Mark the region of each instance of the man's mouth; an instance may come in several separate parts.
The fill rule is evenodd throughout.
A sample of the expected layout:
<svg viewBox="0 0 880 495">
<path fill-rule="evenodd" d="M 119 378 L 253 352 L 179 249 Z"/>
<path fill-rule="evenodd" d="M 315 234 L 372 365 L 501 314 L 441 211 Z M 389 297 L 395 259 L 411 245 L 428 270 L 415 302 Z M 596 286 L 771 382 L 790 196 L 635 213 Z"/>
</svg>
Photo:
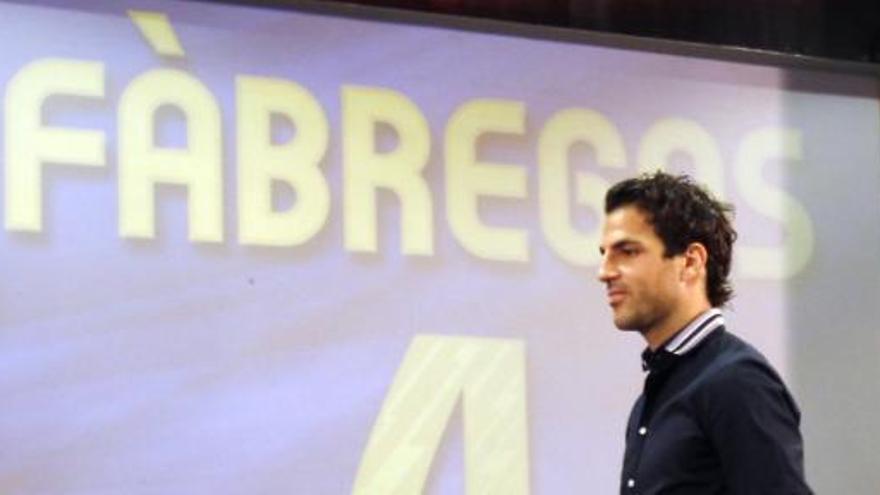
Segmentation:
<svg viewBox="0 0 880 495">
<path fill-rule="evenodd" d="M 608 304 L 613 307 L 621 303 L 626 295 L 625 291 L 621 289 L 611 289 L 607 291 L 607 296 Z"/>
</svg>

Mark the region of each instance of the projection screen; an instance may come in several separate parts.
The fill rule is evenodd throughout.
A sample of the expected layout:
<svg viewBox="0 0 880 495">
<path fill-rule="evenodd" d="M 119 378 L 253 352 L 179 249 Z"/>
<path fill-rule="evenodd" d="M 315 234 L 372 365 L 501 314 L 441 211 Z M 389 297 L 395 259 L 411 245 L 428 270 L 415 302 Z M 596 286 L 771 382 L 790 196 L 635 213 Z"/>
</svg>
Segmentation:
<svg viewBox="0 0 880 495">
<path fill-rule="evenodd" d="M 808 477 L 817 493 L 874 493 L 880 477 L 875 466 L 880 300 L 880 133 L 876 74 L 766 64 L 617 47 L 536 29 L 487 30 L 414 16 L 419 22 L 291 8 L 285 10 L 192 2 L 108 1 L 2 2 L 2 209 L 0 244 L 0 492 L 27 494 L 341 494 L 552 494 L 616 492 L 625 417 L 642 384 L 640 336 L 615 330 L 596 273 L 602 196 L 613 181 L 659 168 L 692 175 L 736 206 L 739 235 L 734 268 L 737 296 L 726 314 L 730 329 L 755 344 L 784 375 L 803 411 Z"/>
</svg>

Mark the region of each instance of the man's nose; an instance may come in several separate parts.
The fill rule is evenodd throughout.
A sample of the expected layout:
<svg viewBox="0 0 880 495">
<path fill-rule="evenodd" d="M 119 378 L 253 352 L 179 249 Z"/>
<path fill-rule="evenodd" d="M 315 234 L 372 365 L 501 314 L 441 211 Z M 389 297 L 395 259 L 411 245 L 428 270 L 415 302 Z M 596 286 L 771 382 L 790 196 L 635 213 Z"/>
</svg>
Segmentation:
<svg viewBox="0 0 880 495">
<path fill-rule="evenodd" d="M 608 260 L 607 256 L 602 256 L 598 269 L 597 274 L 597 278 L 599 282 L 606 283 L 615 279 L 619 274 L 619 273 L 615 266 Z"/>
</svg>

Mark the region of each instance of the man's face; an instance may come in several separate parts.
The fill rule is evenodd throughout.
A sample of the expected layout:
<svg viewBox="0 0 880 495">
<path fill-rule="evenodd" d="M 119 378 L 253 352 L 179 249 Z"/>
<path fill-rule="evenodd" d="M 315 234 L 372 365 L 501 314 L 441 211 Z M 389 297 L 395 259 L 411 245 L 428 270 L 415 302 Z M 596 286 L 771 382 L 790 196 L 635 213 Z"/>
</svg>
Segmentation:
<svg viewBox="0 0 880 495">
<path fill-rule="evenodd" d="M 600 246 L 602 257 L 598 278 L 606 287 L 608 302 L 612 309 L 615 326 L 623 330 L 638 330 L 644 333 L 662 327 L 675 311 L 681 299 L 680 273 L 683 263 L 682 256 L 664 257 L 664 245 L 645 215 L 638 207 L 630 205 L 621 207 L 609 213 L 605 219 Z"/>
</svg>

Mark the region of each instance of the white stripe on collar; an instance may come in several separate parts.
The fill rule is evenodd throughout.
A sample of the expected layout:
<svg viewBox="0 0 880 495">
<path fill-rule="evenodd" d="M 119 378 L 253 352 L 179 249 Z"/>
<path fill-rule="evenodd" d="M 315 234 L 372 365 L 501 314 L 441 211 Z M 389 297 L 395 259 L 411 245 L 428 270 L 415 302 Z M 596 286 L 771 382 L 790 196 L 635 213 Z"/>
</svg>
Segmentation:
<svg viewBox="0 0 880 495">
<path fill-rule="evenodd" d="M 719 308 L 713 308 L 698 316 L 673 338 L 665 347 L 667 351 L 677 355 L 684 355 L 692 349 L 701 341 L 713 331 L 724 325 L 724 318 Z"/>
</svg>

